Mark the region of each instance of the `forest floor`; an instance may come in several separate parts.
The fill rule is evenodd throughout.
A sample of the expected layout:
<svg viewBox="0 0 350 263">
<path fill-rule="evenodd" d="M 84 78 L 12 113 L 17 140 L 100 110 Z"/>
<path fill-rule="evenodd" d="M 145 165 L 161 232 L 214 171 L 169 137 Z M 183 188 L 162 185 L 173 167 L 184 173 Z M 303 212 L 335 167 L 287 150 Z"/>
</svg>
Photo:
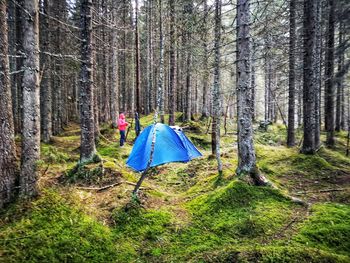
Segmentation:
<svg viewBox="0 0 350 263">
<path fill-rule="evenodd" d="M 236 178 L 237 153 L 236 136 L 231 122 L 227 125 L 228 134 L 222 137 L 222 158 L 224 170 L 222 177 L 217 175 L 216 162 L 210 151 L 210 134 L 206 134 L 207 121 L 180 124 L 189 128 L 184 131 L 204 155 L 188 163 L 173 163 L 154 168 L 142 186 L 141 207 L 131 201 L 131 192 L 140 175 L 126 167 L 125 162 L 131 150 L 135 134 L 131 131 L 126 145 L 120 149 L 116 131 L 106 126 L 101 128 L 102 136 L 97 149 L 103 164 L 91 164 L 73 174 L 71 170 L 77 163 L 79 156 L 80 130 L 77 124 L 70 124 L 61 135 L 54 137 L 50 144 L 42 144 L 42 159 L 39 164 L 41 177 L 39 183 L 42 194 L 32 202 L 18 202 L 0 214 L 0 262 L 350 262 L 350 158 L 345 156 L 346 133 L 337 134 L 337 146 L 333 149 L 322 148 L 313 156 L 300 154 L 297 147 L 288 149 L 284 144 L 286 131 L 282 125 L 271 125 L 266 132 L 255 130 L 255 141 L 259 168 L 278 188 L 248 186 Z M 300 198 L 311 204 L 307 207 L 291 202 L 285 194 Z M 141 118 L 143 128 L 152 122 L 152 115 Z"/>
</svg>

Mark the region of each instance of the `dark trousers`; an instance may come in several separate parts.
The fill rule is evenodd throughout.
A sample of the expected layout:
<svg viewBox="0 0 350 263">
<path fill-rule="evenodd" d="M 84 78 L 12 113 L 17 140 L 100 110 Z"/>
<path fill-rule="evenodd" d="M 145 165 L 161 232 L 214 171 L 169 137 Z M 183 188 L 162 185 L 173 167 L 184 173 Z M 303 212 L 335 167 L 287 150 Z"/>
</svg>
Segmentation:
<svg viewBox="0 0 350 263">
<path fill-rule="evenodd" d="M 125 130 L 122 131 L 121 129 L 120 134 L 120 146 L 123 146 L 125 141 Z"/>
</svg>

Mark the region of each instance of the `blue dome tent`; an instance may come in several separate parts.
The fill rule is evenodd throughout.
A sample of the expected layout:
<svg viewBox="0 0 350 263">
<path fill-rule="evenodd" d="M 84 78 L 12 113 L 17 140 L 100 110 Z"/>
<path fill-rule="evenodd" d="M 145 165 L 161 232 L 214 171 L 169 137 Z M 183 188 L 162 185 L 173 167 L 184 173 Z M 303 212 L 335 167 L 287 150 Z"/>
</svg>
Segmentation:
<svg viewBox="0 0 350 263">
<path fill-rule="evenodd" d="M 180 129 L 173 130 L 170 126 L 160 123 L 156 123 L 145 128 L 141 134 L 137 138 L 130 155 L 127 161 L 127 165 L 138 172 L 147 171 L 150 167 L 154 167 L 160 165 L 171 162 L 187 162 L 202 155 Z"/>
</svg>

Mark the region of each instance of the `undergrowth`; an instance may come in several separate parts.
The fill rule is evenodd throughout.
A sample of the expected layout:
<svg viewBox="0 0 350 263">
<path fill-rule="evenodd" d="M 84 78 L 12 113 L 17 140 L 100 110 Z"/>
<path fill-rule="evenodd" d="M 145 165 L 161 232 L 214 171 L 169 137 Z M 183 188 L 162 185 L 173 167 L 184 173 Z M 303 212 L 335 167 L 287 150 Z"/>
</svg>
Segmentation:
<svg viewBox="0 0 350 263">
<path fill-rule="evenodd" d="M 222 137 L 222 158 L 224 173 L 219 177 L 216 170 L 216 161 L 211 155 L 210 149 L 211 143 L 210 134 L 205 134 L 208 119 L 182 124 L 188 127 L 187 135 L 205 156 L 186 164 L 169 164 L 153 169 L 143 184 L 141 203 L 129 203 L 133 184 L 140 176 L 126 167 L 125 161 L 132 148 L 135 135 L 132 127 L 125 147 L 119 148 L 117 131 L 105 124 L 97 150 L 102 163 L 76 166 L 76 170 L 68 176 L 70 184 L 55 183 L 46 187 L 34 202 L 18 202 L 0 213 L 0 262 L 350 262 L 350 206 L 347 202 L 349 191 L 332 192 L 332 198 L 314 193 L 319 190 L 339 187 L 346 188 L 350 171 L 350 160 L 344 154 L 344 137 L 339 139 L 338 148 L 332 149 L 321 148 L 314 156 L 300 154 L 297 148 L 284 147 L 285 127 L 281 125 L 269 125 L 268 132 L 257 131 L 255 135 L 258 165 L 262 173 L 275 183 L 280 189 L 250 186 L 236 179 L 235 171 L 237 164 L 237 151 L 236 138 L 232 127 L 227 127 L 229 135 Z M 79 131 L 75 124 L 65 134 L 54 138 L 52 144 L 42 144 L 42 163 L 54 166 L 54 172 L 47 172 L 46 177 L 68 173 L 65 164 L 73 165 L 78 162 Z M 307 190 L 313 192 L 300 196 L 314 203 L 309 210 L 292 202 L 280 191 L 298 193 Z M 101 192 L 79 190 L 80 183 L 102 186 L 120 179 L 129 182 Z M 144 128 L 153 122 L 152 115 L 141 118 L 141 123 Z M 93 213 L 101 208 L 105 209 L 102 217 Z M 177 120 L 181 120 L 181 114 L 177 114 Z"/>
</svg>

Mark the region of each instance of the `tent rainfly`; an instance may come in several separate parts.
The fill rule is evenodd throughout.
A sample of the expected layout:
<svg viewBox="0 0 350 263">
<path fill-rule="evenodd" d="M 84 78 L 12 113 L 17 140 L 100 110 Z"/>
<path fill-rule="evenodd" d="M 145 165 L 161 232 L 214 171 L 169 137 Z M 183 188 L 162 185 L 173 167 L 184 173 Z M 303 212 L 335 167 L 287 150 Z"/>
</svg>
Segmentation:
<svg viewBox="0 0 350 263">
<path fill-rule="evenodd" d="M 172 162 L 187 162 L 202 155 L 180 129 L 173 129 L 169 126 L 161 123 L 157 123 L 146 127 L 137 138 L 130 155 L 127 161 L 127 165 L 136 171 L 141 172 L 146 170 L 149 168 Z M 154 145 L 153 153 L 152 150 L 152 141 Z"/>
</svg>

